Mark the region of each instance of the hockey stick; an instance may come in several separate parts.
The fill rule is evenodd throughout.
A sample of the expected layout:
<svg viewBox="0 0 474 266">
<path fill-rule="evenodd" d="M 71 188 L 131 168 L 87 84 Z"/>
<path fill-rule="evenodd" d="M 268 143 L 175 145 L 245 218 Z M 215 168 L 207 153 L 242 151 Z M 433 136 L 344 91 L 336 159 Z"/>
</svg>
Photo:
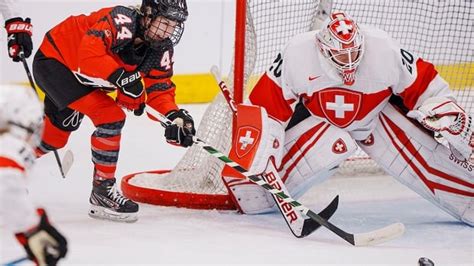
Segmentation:
<svg viewBox="0 0 474 266">
<path fill-rule="evenodd" d="M 271 194 L 288 227 L 295 237 L 300 238 L 310 235 L 321 226 L 319 223 L 299 212 L 296 212 L 293 207 L 273 194 Z M 237 108 L 232 93 L 228 88 L 226 84 L 221 77 L 220 71 L 217 66 L 212 66 L 211 71 L 230 109 L 236 118 L 237 112 Z M 271 185 L 280 189 L 290 196 L 289 192 L 273 164 L 270 164 L 265 173 L 258 176 Z M 322 211 L 318 214 L 328 221 L 337 209 L 338 201 L 338 196 Z M 335 207 L 330 207 L 334 202 L 336 202 Z M 224 183 L 228 184 L 224 178 L 223 178 Z"/>
<path fill-rule="evenodd" d="M 12 266 L 17 265 L 17 264 L 22 262 L 28 260 L 28 257 L 24 257 L 17 259 L 7 263 L 1 265 L 9 266 Z"/>
<path fill-rule="evenodd" d="M 53 150 L 55 158 L 59 168 L 61 176 L 65 178 L 67 173 L 70 169 L 72 165 L 73 161 L 73 155 L 71 151 L 67 150 L 64 156 L 62 162 L 61 160 L 57 151 L 58 150 Z M 34 83 L 32 75 L 30 71 L 23 51 L 20 51 L 19 56 L 23 64 L 23 66 L 28 77 L 30 85 L 33 90 L 38 97 L 38 95 L 36 89 L 35 83 Z"/>
<path fill-rule="evenodd" d="M 364 233 L 359 233 L 355 234 L 346 232 L 333 224 L 297 201 L 290 197 L 285 193 L 273 187 L 258 176 L 249 174 L 244 168 L 202 140 L 194 136 L 193 139 L 194 143 L 202 148 L 212 155 L 225 163 L 225 164 L 239 172 L 250 180 L 286 202 L 305 215 L 316 221 L 321 225 L 325 227 L 349 243 L 355 246 L 364 246 L 382 243 L 395 238 L 403 234 L 405 229 L 404 225 L 401 223 L 395 223 L 380 229 Z M 150 107 L 146 106 L 145 110 L 150 115 L 154 117 L 163 123 L 168 125 L 172 123 L 167 117 Z"/>
</svg>

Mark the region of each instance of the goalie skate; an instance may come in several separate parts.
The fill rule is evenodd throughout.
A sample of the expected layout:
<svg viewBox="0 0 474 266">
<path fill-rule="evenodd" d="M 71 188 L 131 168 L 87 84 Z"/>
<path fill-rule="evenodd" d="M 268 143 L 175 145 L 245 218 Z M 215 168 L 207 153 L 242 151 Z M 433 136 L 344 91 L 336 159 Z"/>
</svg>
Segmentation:
<svg viewBox="0 0 474 266">
<path fill-rule="evenodd" d="M 123 196 L 117 188 L 115 179 L 108 179 L 110 180 L 98 181 L 94 181 L 93 188 L 90 198 L 91 206 L 89 212 L 89 216 L 93 218 L 110 220 L 120 222 L 134 222 L 138 220 L 137 214 L 139 209 L 138 204 Z"/>
</svg>

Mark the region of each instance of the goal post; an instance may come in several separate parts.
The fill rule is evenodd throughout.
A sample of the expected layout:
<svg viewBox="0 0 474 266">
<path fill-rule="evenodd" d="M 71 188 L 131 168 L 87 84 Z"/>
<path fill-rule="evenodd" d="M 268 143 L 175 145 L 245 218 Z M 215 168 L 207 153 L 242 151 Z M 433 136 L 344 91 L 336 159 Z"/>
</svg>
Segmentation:
<svg viewBox="0 0 474 266">
<path fill-rule="evenodd" d="M 366 0 L 335 0 L 329 1 L 299 0 L 235 0 L 236 16 L 234 61 L 226 81 L 229 88 L 233 92 L 236 102 L 241 102 L 254 86 L 257 78 L 261 76 L 290 38 L 297 34 L 315 29 L 332 10 L 344 10 L 360 24 L 369 24 L 385 30 L 405 48 L 434 63 L 441 76 L 448 81 L 460 104 L 471 114 L 474 110 L 474 54 L 472 50 L 474 46 L 474 27 L 472 22 L 474 11 L 474 2 L 461 0 L 446 1 Z M 166 205 L 204 209 L 230 209 L 235 208 L 221 179 L 221 174 L 224 164 L 195 145 L 189 148 L 181 160 L 170 173 L 148 173 L 132 174 L 122 180 L 122 188 L 126 196 L 134 200 L 160 205 Z M 197 136 L 215 148 L 225 153 L 230 150 L 233 116 L 223 96 L 219 93 L 203 115 L 197 131 Z M 381 173 L 374 162 L 360 150 L 340 167 L 340 174 L 352 175 L 365 171 Z M 143 196 L 140 187 L 155 196 Z"/>
</svg>

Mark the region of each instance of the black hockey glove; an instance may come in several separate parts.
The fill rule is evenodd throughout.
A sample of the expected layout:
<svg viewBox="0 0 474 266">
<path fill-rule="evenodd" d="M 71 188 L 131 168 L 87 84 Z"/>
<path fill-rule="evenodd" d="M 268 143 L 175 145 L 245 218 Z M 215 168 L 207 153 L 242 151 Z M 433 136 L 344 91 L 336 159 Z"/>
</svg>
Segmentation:
<svg viewBox="0 0 474 266">
<path fill-rule="evenodd" d="M 107 79 L 118 88 L 116 101 L 118 105 L 128 110 L 133 111 L 135 115 L 139 116 L 143 113 L 145 105 L 146 95 L 142 78 L 141 74 L 137 71 L 133 72 L 127 72 L 122 67 L 110 75 L 111 76 Z"/>
<path fill-rule="evenodd" d="M 166 116 L 172 123 L 171 125 L 165 125 L 165 137 L 168 143 L 185 147 L 190 147 L 193 143 L 193 136 L 195 135 L 196 131 L 194 127 L 194 123 L 193 119 L 189 113 L 185 109 L 181 109 L 178 111 L 173 111 L 169 112 Z"/>
<path fill-rule="evenodd" d="M 30 18 L 23 19 L 19 17 L 15 17 L 10 19 L 5 22 L 5 26 L 8 36 L 7 43 L 9 56 L 14 60 L 12 61 L 18 62 L 21 60 L 19 56 L 20 51 L 23 51 L 26 59 L 31 55 L 33 47 L 32 40 L 32 27 Z"/>
<path fill-rule="evenodd" d="M 38 265 L 56 265 L 61 258 L 64 258 L 67 252 L 67 241 L 62 234 L 57 231 L 49 222 L 46 214 L 43 209 L 38 209 L 38 215 L 41 217 L 39 225 L 31 229 L 26 232 L 18 233 L 15 235 L 17 239 L 24 247 L 30 260 L 34 261 Z"/>
</svg>

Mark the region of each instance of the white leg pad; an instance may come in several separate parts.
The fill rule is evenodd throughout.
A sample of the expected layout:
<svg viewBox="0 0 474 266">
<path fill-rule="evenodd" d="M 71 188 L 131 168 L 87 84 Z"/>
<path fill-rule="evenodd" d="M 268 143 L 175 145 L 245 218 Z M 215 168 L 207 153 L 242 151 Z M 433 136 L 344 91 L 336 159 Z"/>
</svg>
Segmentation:
<svg viewBox="0 0 474 266">
<path fill-rule="evenodd" d="M 369 142 L 359 142 L 361 148 L 375 160 L 383 169 L 397 180 L 459 220 L 474 227 L 474 164 L 470 162 L 461 162 L 454 156 L 448 148 L 438 143 L 429 132 L 420 127 L 417 123 L 410 120 L 392 106 L 388 105 L 381 114 L 377 125 L 370 138 Z"/>
<path fill-rule="evenodd" d="M 283 161 L 278 171 L 290 194 L 293 198 L 297 199 L 313 186 L 324 181 L 329 177 L 337 170 L 337 166 L 352 154 L 357 148 L 356 144 L 349 135 L 349 134 L 339 129 L 313 117 L 309 117 L 285 133 L 285 140 Z M 243 213 L 250 214 L 257 214 L 269 212 L 276 210 L 274 201 L 270 193 L 269 193 L 262 188 L 245 180 L 229 181 L 229 188 L 232 192 L 237 200 Z"/>
</svg>

